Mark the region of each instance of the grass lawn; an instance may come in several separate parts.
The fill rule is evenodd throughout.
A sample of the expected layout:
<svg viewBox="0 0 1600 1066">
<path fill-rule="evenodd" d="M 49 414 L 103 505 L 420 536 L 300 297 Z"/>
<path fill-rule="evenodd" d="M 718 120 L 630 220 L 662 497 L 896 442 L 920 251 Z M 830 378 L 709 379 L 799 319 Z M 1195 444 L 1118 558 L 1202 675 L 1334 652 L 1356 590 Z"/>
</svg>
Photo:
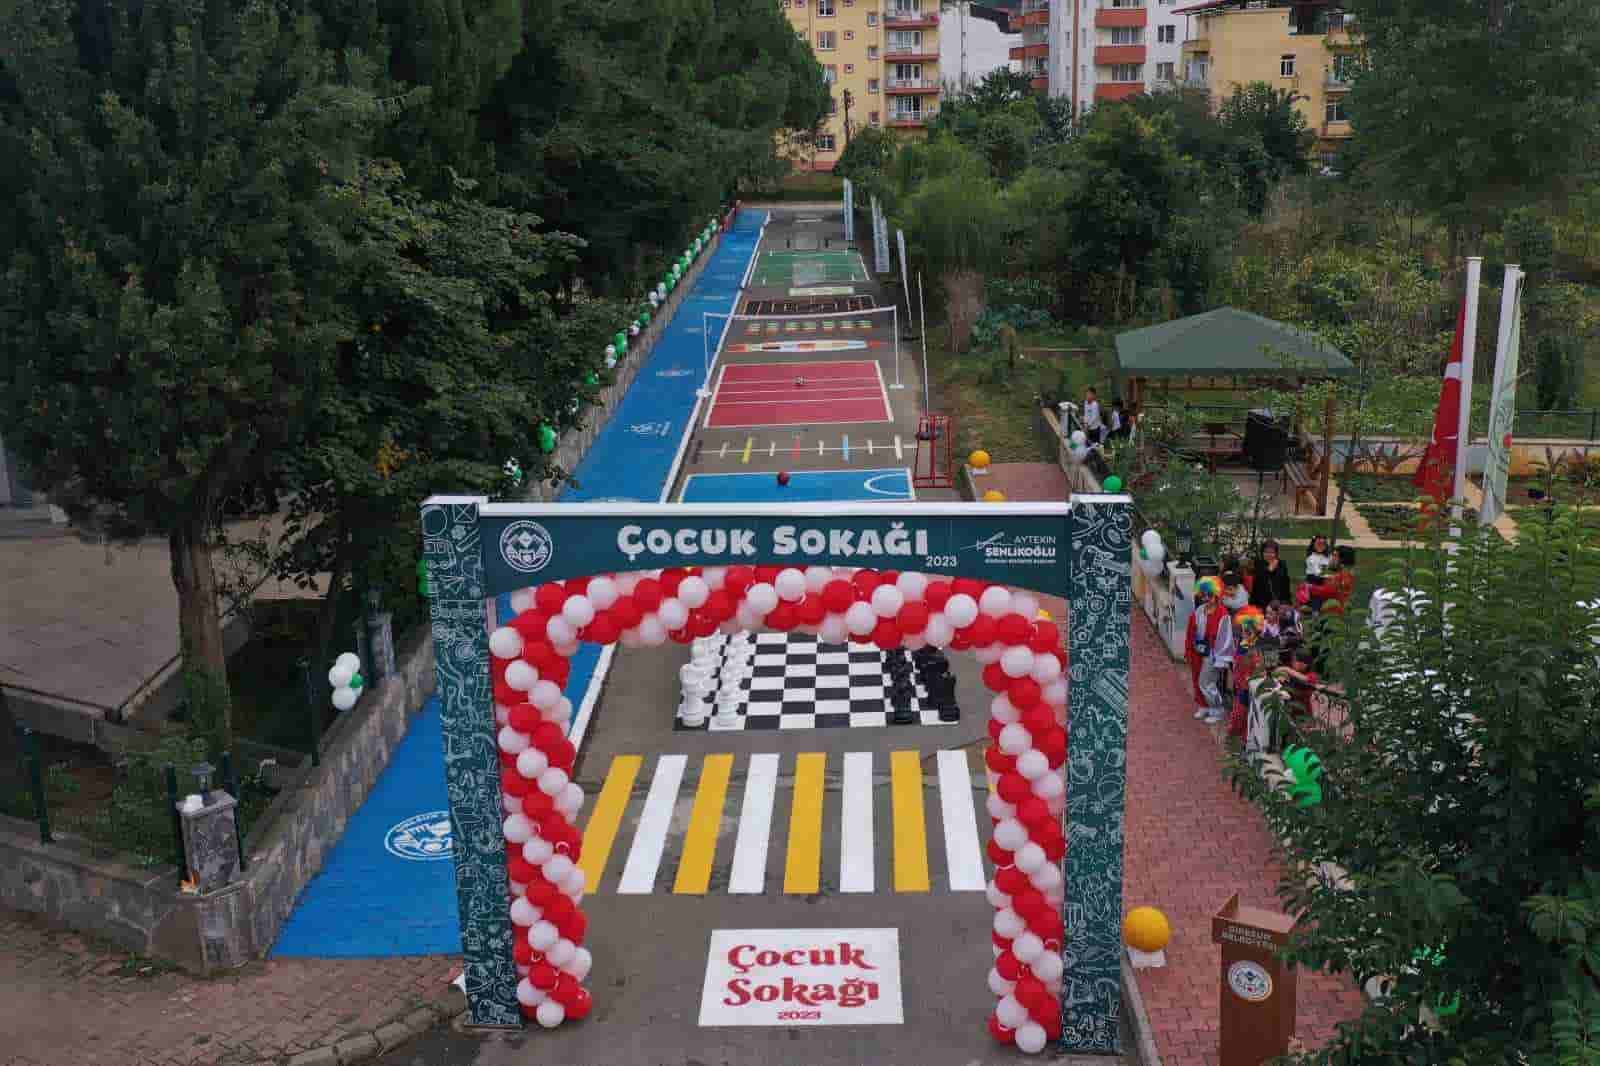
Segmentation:
<svg viewBox="0 0 1600 1066">
<path fill-rule="evenodd" d="M 1383 476 L 1366 473 L 1360 473 L 1340 478 L 1340 483 L 1346 490 L 1349 499 L 1358 502 L 1388 503 L 1393 502 L 1415 502 L 1420 496 L 1409 475 L 1393 476 Z"/>
<path fill-rule="evenodd" d="M 1308 541 L 1316 535 L 1328 533 L 1330 523 L 1328 519 L 1320 518 L 1272 518 L 1262 520 L 1260 526 L 1260 535 L 1262 539 L 1271 538 L 1283 541 L 1298 540 Z M 1341 540 L 1349 539 L 1350 533 L 1348 526 L 1341 517 L 1337 525 L 1337 537 Z"/>
<path fill-rule="evenodd" d="M 807 172 L 791 174 L 774 187 L 767 187 L 750 191 L 745 198 L 759 202 L 805 202 L 838 200 L 842 205 L 843 191 L 843 179 L 828 173 Z"/>
</svg>

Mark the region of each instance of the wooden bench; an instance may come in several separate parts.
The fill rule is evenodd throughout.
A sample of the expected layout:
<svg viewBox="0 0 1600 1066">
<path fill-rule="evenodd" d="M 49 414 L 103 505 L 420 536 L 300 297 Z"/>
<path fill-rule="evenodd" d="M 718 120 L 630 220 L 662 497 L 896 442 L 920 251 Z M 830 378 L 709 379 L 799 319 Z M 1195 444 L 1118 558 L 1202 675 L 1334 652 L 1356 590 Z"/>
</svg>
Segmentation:
<svg viewBox="0 0 1600 1066">
<path fill-rule="evenodd" d="M 1302 499 L 1307 502 L 1313 512 L 1319 511 L 1318 500 L 1318 483 L 1313 472 L 1300 462 L 1290 461 L 1281 469 L 1285 492 L 1292 492 L 1294 499 L 1294 514 L 1300 515 Z"/>
</svg>

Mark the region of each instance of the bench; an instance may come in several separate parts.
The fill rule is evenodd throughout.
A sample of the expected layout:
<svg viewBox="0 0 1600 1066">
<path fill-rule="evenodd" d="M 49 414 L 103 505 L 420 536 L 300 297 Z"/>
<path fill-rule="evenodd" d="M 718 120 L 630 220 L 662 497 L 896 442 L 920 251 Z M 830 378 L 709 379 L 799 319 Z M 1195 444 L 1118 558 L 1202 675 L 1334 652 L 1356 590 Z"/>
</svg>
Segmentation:
<svg viewBox="0 0 1600 1066">
<path fill-rule="evenodd" d="M 1282 470 L 1282 474 L 1285 491 L 1293 493 L 1295 514 L 1300 515 L 1302 500 L 1306 501 L 1313 512 L 1319 511 L 1318 500 L 1318 483 L 1303 463 L 1292 461 L 1285 464 Z"/>
</svg>

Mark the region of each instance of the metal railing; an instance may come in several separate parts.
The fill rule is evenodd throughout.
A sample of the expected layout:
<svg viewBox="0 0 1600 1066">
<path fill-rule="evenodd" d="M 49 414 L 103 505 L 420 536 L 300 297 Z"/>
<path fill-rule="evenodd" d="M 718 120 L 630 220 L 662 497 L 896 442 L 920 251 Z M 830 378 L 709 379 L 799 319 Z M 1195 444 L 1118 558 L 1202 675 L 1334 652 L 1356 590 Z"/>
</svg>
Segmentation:
<svg viewBox="0 0 1600 1066">
<path fill-rule="evenodd" d="M 934 21 L 938 21 L 938 15 L 936 11 L 885 11 L 883 17 L 883 21 L 889 24 Z"/>
<path fill-rule="evenodd" d="M 889 78 L 885 84 L 888 89 L 932 90 L 937 91 L 941 86 L 939 80 L 926 78 Z"/>
<path fill-rule="evenodd" d="M 1516 411 L 1513 422 L 1513 438 L 1561 438 L 1600 442 L 1600 408 L 1590 409 L 1558 409 L 1538 411 Z M 1485 433 L 1487 429 L 1487 413 L 1473 420 L 1474 433 Z"/>
<path fill-rule="evenodd" d="M 892 110 L 888 112 L 886 121 L 893 123 L 906 123 L 918 125 L 925 125 L 938 115 L 936 110 L 910 111 L 901 112 Z"/>
</svg>

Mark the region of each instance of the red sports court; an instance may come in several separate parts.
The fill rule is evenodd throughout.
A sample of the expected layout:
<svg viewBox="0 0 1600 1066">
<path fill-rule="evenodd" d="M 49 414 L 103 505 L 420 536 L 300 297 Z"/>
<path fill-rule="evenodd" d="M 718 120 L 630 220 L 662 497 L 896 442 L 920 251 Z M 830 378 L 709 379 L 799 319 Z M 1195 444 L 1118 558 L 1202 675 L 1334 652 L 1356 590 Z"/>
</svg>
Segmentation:
<svg viewBox="0 0 1600 1066">
<path fill-rule="evenodd" d="M 893 420 L 886 388 L 876 360 L 726 365 L 722 368 L 705 425 L 709 428 L 726 428 L 884 422 Z"/>
</svg>

